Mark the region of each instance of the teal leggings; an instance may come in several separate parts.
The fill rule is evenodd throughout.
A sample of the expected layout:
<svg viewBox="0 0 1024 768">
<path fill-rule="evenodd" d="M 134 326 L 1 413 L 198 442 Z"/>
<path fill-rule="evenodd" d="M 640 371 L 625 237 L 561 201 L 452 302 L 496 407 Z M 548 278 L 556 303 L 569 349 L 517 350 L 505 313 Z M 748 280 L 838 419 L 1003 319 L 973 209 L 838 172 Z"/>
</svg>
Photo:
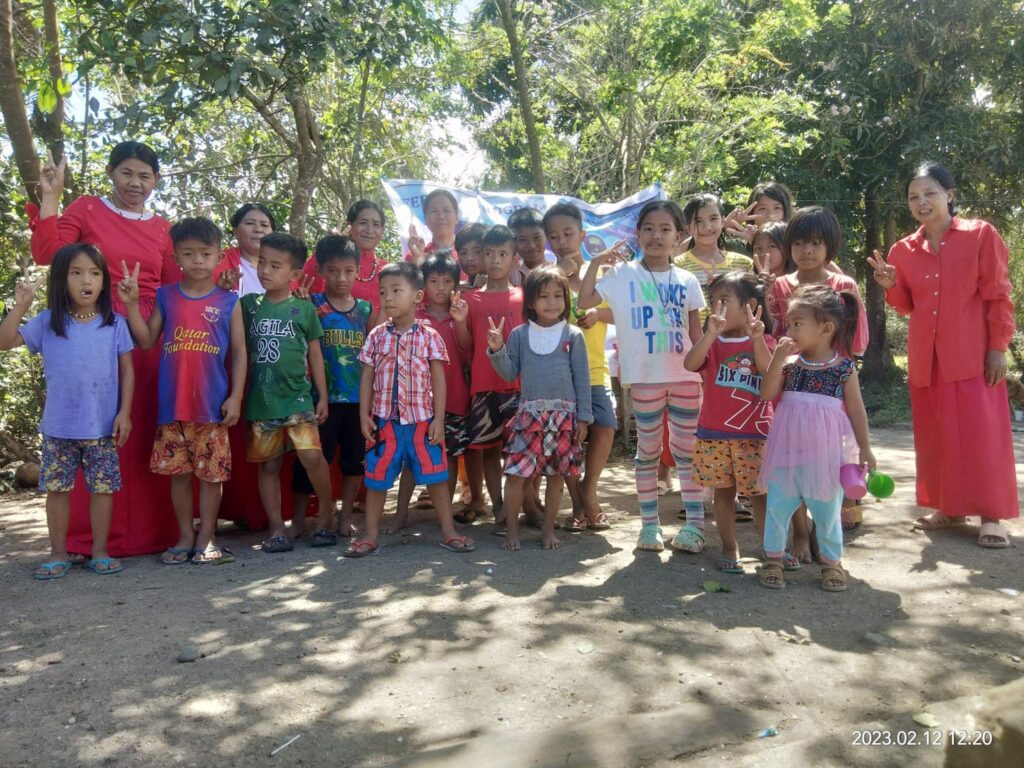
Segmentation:
<svg viewBox="0 0 1024 768">
<path fill-rule="evenodd" d="M 765 553 L 768 558 L 781 559 L 785 551 L 790 521 L 801 503 L 805 503 L 812 516 L 821 559 L 824 564 L 833 564 L 841 560 L 843 549 L 843 535 L 841 521 L 843 494 L 842 487 L 837 483 L 835 496 L 828 500 L 807 499 L 801 495 L 789 496 L 784 494 L 776 483 L 769 482 L 768 487 L 764 542 Z"/>
</svg>

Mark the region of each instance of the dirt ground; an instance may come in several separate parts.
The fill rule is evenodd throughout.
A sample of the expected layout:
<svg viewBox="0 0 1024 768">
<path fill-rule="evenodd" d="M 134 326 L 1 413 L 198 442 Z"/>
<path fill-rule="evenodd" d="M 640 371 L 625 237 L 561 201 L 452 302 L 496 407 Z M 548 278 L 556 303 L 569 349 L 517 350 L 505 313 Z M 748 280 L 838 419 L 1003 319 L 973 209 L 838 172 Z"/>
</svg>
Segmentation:
<svg viewBox="0 0 1024 768">
<path fill-rule="evenodd" d="M 863 765 L 941 765 L 941 747 L 854 747 L 859 730 L 909 731 L 928 706 L 1018 679 L 1024 672 L 1024 524 L 1009 526 L 1018 544 L 1006 550 L 982 550 L 975 545 L 976 528 L 931 534 L 913 533 L 913 457 L 910 430 L 875 431 L 876 455 L 898 483 L 895 497 L 869 506 L 864 527 L 850 538 L 845 563 L 853 578 L 847 594 L 825 594 L 817 587 L 817 566 L 807 566 L 779 593 L 758 586 L 751 559 L 744 577 L 716 573 L 717 534 L 710 530 L 708 552 L 698 556 L 633 552 L 639 521 L 630 466 L 612 466 L 602 482 L 603 500 L 616 525 L 607 533 L 564 534 L 565 549 L 546 553 L 528 529 L 523 552 L 505 553 L 486 522 L 470 527 L 479 548 L 466 556 L 441 551 L 434 528 L 425 519 L 405 536 L 386 537 L 380 556 L 344 561 L 338 549 L 297 548 L 292 554 L 266 555 L 254 549 L 260 534 L 223 527 L 220 537 L 239 557 L 229 565 L 165 567 L 154 556 L 127 560 L 124 573 L 103 578 L 78 568 L 59 582 L 35 582 L 30 574 L 47 552 L 42 498 L 28 494 L 0 499 L 0 766 L 473 766 Z M 663 525 L 676 532 L 678 496 L 661 500 Z M 758 551 L 754 527 L 741 525 L 741 545 L 749 556 Z M 206 655 L 193 663 L 177 663 L 178 651 L 192 642 Z M 708 593 L 701 587 L 709 578 L 730 586 L 731 593 Z M 1018 478 L 1024 478 L 1024 436 L 1016 435 Z M 777 736 L 757 738 L 769 726 Z"/>
</svg>

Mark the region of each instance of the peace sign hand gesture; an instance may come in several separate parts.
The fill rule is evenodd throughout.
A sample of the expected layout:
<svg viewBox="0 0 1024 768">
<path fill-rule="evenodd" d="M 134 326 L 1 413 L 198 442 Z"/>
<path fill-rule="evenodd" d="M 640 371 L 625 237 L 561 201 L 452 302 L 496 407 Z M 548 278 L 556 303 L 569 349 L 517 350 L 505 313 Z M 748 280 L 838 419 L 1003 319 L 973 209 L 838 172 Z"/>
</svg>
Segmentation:
<svg viewBox="0 0 1024 768">
<path fill-rule="evenodd" d="M 122 302 L 126 307 L 137 304 L 139 300 L 139 285 L 138 278 L 141 264 L 138 261 L 130 273 L 126 262 L 122 259 L 121 264 L 123 276 L 117 287 L 118 294 Z"/>
<path fill-rule="evenodd" d="M 757 201 L 753 201 L 747 208 L 742 210 L 738 208 L 729 213 L 724 222 L 724 229 L 727 234 L 742 238 L 748 243 L 752 243 L 757 230 L 758 217 L 752 214 L 757 205 Z"/>
<path fill-rule="evenodd" d="M 451 301 L 449 313 L 453 321 L 457 323 L 462 324 L 466 322 L 468 318 L 468 303 L 461 298 L 461 292 L 457 291 L 451 291 Z"/>
<path fill-rule="evenodd" d="M 726 308 L 725 303 L 719 300 L 714 303 L 713 310 L 708 316 L 707 323 L 707 332 L 711 335 L 716 338 L 725 330 L 726 318 Z"/>
<path fill-rule="evenodd" d="M 296 298 L 308 300 L 311 294 L 311 289 L 316 277 L 305 272 L 300 278 L 294 291 L 293 294 Z"/>
<path fill-rule="evenodd" d="M 504 341 L 503 332 L 505 321 L 504 317 L 501 318 L 497 327 L 494 323 L 493 318 L 488 317 L 488 321 L 489 329 L 487 333 L 487 341 L 489 349 L 495 353 L 501 350 L 504 346 Z"/>
<path fill-rule="evenodd" d="M 591 259 L 591 263 L 594 269 L 604 264 L 611 265 L 625 261 L 622 251 L 627 242 L 623 240 L 619 240 L 610 248 L 598 254 Z"/>
<path fill-rule="evenodd" d="M 426 244 L 424 238 L 419 235 L 415 223 L 411 223 L 409 228 L 408 235 L 408 245 L 410 253 L 417 262 L 422 261 L 425 255 Z"/>
<path fill-rule="evenodd" d="M 896 284 L 896 270 L 895 266 L 888 264 L 881 255 L 878 250 L 873 250 L 873 257 L 868 257 L 867 262 L 874 270 L 873 276 L 876 282 L 882 287 L 887 290 Z"/>
<path fill-rule="evenodd" d="M 27 310 L 31 305 L 38 289 L 43 280 L 41 276 L 32 279 L 27 266 L 23 266 L 22 270 L 23 274 L 23 279 L 16 284 L 15 291 L 15 307 Z"/>
<path fill-rule="evenodd" d="M 752 257 L 755 271 L 759 279 L 764 286 L 765 291 L 770 291 L 776 279 L 775 275 L 768 271 L 758 254 L 754 253 Z"/>
<path fill-rule="evenodd" d="M 756 311 L 752 311 L 749 304 L 744 306 L 746 318 L 746 322 L 745 326 L 747 335 L 753 340 L 763 337 L 765 332 L 765 325 L 762 319 L 762 306 L 758 304 Z"/>
<path fill-rule="evenodd" d="M 47 150 L 47 160 L 40 171 L 39 189 L 43 197 L 59 198 L 63 192 L 67 158 L 63 155 L 59 164 L 55 164 L 51 150 Z"/>
</svg>

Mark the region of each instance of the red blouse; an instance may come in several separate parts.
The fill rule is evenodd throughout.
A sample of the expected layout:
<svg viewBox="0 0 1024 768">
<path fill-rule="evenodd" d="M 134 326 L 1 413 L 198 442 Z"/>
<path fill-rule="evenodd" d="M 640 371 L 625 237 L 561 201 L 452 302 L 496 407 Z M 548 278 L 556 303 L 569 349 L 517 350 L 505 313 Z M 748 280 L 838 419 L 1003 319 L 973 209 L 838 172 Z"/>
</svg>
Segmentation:
<svg viewBox="0 0 1024 768">
<path fill-rule="evenodd" d="M 855 280 L 842 273 L 828 272 L 825 283 L 836 292 L 848 291 L 856 297 L 858 304 L 858 316 L 851 350 L 844 350 L 844 353 L 859 357 L 864 355 L 869 341 L 869 331 L 865 307 Z M 789 276 L 783 276 L 774 281 L 768 301 L 768 308 L 774 323 L 772 335 L 780 339 L 788 331 L 787 316 L 789 302 L 797 286 L 790 281 Z"/>
<path fill-rule="evenodd" d="M 124 217 L 95 196 L 81 196 L 66 207 L 62 215 L 39 219 L 36 206 L 27 206 L 31 231 L 31 247 L 33 258 L 38 265 L 50 265 L 58 248 L 77 242 L 88 242 L 98 247 L 105 259 L 114 286 L 122 279 L 122 260 L 131 271 L 136 263 L 141 263 L 139 278 L 140 302 L 151 308 L 158 286 L 180 282 L 181 271 L 174 259 L 173 249 L 169 234 L 170 223 L 156 214 L 143 220 Z M 115 288 L 111 290 L 115 309 L 120 312 L 124 311 Z"/>
<path fill-rule="evenodd" d="M 995 228 L 986 221 L 954 218 L 942 239 L 938 255 L 933 252 L 922 228 L 896 243 L 889 252 L 888 260 L 896 269 L 896 284 L 886 291 L 886 301 L 900 314 L 910 316 L 908 347 L 909 382 L 912 386 L 925 387 L 932 383 L 932 359 L 938 359 L 942 380 L 952 382 L 975 378 L 984 372 L 985 353 L 989 350 L 1005 351 L 1014 333 L 1014 318 L 1008 271 L 1008 249 Z"/>
</svg>

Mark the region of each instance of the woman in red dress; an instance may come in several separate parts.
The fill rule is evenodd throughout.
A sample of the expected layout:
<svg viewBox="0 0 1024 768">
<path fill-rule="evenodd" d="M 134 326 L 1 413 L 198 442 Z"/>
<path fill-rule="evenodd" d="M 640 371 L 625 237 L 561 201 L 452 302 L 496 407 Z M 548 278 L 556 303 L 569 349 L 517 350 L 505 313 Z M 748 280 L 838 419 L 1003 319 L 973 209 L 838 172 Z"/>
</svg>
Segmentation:
<svg viewBox="0 0 1024 768">
<path fill-rule="evenodd" d="M 265 293 L 257 275 L 257 266 L 260 243 L 263 236 L 276 231 L 276 222 L 269 208 L 261 203 L 246 203 L 236 210 L 230 220 L 231 230 L 238 245 L 225 249 L 214 273 L 214 277 L 222 288 L 238 291 L 240 297 L 252 293 Z"/>
<path fill-rule="evenodd" d="M 988 548 L 1009 547 L 1009 537 L 1001 521 L 1020 517 L 1006 385 L 1006 349 L 1015 330 L 1008 272 L 1008 249 L 996 230 L 986 221 L 957 218 L 954 205 L 955 184 L 951 172 L 936 163 L 922 165 L 908 187 L 908 208 L 922 227 L 893 246 L 886 261 L 876 252 L 870 261 L 876 282 L 886 290 L 886 301 L 901 314 L 909 316 L 908 361 L 917 473 L 917 503 L 937 511 L 917 519 L 917 527 L 928 530 L 964 526 L 968 515 L 981 517 L 978 545 Z"/>
<path fill-rule="evenodd" d="M 81 195 L 58 216 L 66 158 L 56 167 L 50 158 L 42 170 L 40 182 L 41 204 L 38 211 L 30 205 L 31 251 L 36 264 L 49 265 L 58 248 L 78 241 L 96 245 L 104 255 L 113 286 L 122 279 L 122 262 L 139 266 L 140 309 L 144 317 L 151 315 L 157 287 L 179 281 L 182 274 L 174 259 L 167 221 L 144 207 L 159 181 L 159 159 L 148 145 L 128 140 L 114 147 L 106 170 L 112 184 L 109 194 L 103 197 Z M 160 349 L 158 345 L 147 352 L 136 348 L 132 353 L 136 379 L 136 392 L 131 413 L 132 427 L 127 443 L 119 450 L 123 487 L 114 497 L 113 515 L 108 548 L 111 556 L 120 557 L 158 552 L 175 543 L 177 536 L 175 518 L 171 507 L 168 478 L 151 474 L 148 466 L 156 428 L 157 388 Z M 67 543 L 68 551 L 81 557 L 91 554 L 92 544 L 88 510 L 89 497 L 80 481 L 71 496 L 71 517 Z M 111 291 L 115 311 L 124 314 L 124 308 L 116 291 Z"/>
</svg>

